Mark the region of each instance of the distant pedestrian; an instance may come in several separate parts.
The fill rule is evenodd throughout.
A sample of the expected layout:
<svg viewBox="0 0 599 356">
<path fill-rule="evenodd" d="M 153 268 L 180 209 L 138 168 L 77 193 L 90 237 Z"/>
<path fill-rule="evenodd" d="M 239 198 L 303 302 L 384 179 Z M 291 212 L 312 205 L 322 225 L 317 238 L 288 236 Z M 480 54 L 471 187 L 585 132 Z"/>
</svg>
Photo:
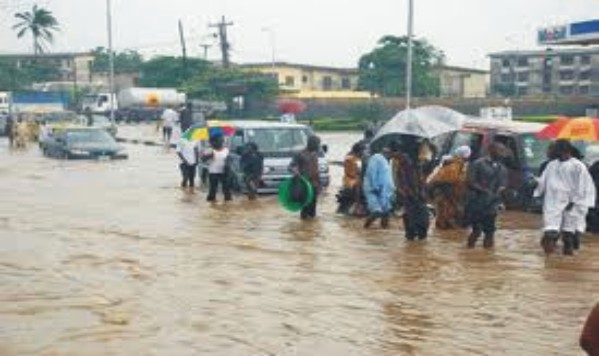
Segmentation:
<svg viewBox="0 0 599 356">
<path fill-rule="evenodd" d="M 42 120 L 40 123 L 38 134 L 38 143 L 41 149 L 41 146 L 42 148 L 44 142 L 49 138 L 51 130 L 46 121 Z"/>
<path fill-rule="evenodd" d="M 381 153 L 374 154 L 369 158 L 363 182 L 363 190 L 366 198 L 368 214 L 363 228 L 369 228 L 377 219 L 381 219 L 381 227 L 386 229 L 389 225 L 389 221 L 395 189 L 389 160 L 392 154 L 391 147 L 384 147 Z"/>
<path fill-rule="evenodd" d="M 192 103 L 187 101 L 179 113 L 180 121 L 181 132 L 185 132 L 188 128 L 194 124 L 193 120 L 193 116 Z"/>
<path fill-rule="evenodd" d="M 566 140 L 557 140 L 554 147 L 555 153 L 558 158 L 551 161 L 539 179 L 534 193 L 535 197 L 544 197 L 543 209 L 544 231 L 541 244 L 546 254 L 552 254 L 561 235 L 564 255 L 572 255 L 574 250 L 578 249 L 580 236 L 586 229 L 586 216 L 589 208 L 595 206 L 596 191 L 594 182 L 586 166 L 578 159 L 574 157 L 576 152 L 570 142 Z"/>
<path fill-rule="evenodd" d="M 487 156 L 478 159 L 469 166 L 467 174 L 468 198 L 467 196 L 466 215 L 467 222 L 472 226 L 472 231 L 468 238 L 467 245 L 468 248 L 474 248 L 478 239 L 484 234 L 484 241 L 483 246 L 491 249 L 494 245 L 494 237 L 496 230 L 496 220 L 498 211 L 502 203 L 501 194 L 507 186 L 508 180 L 508 171 L 501 161 L 505 147 L 501 143 L 494 142 L 489 145 Z"/>
<path fill-rule="evenodd" d="M 166 144 L 169 144 L 171 141 L 173 130 L 176 124 L 179 120 L 179 116 L 177 112 L 170 107 L 167 107 L 163 112 L 161 116 L 162 126 L 162 131 L 163 139 Z"/>
<path fill-rule="evenodd" d="M 599 304 L 596 304 L 590 313 L 588 317 L 581 333 L 579 342 L 582 349 L 586 352 L 588 356 L 599 356 Z"/>
<path fill-rule="evenodd" d="M 210 140 L 211 149 L 209 151 L 202 154 L 202 160 L 208 162 L 209 182 L 209 192 L 206 200 L 210 202 L 215 202 L 219 185 L 221 186 L 225 201 L 229 201 L 232 200 L 230 181 L 229 176 L 230 170 L 228 166 L 229 159 L 229 149 L 224 146 L 224 137 L 221 135 L 214 135 Z"/>
<path fill-rule="evenodd" d="M 22 149 L 26 148 L 29 135 L 29 131 L 27 123 L 20 116 L 17 122 L 13 129 L 14 137 L 14 144 L 16 148 L 20 148 Z"/>
<path fill-rule="evenodd" d="M 15 126 L 15 121 L 13 115 L 8 114 L 7 120 L 5 128 L 5 132 L 7 136 L 9 144 L 9 148 L 15 147 L 14 146 L 14 140 Z"/>
<path fill-rule="evenodd" d="M 319 136 L 309 136 L 306 148 L 296 154 L 293 158 L 289 168 L 292 173 L 296 176 L 301 176 L 307 180 L 312 186 L 314 192 L 312 201 L 303 208 L 300 215 L 302 219 L 316 218 L 317 197 L 320 189 L 319 167 L 318 163 L 321 147 L 321 142 Z"/>
<path fill-rule="evenodd" d="M 178 142 L 176 148 L 177 155 L 180 159 L 180 163 L 179 166 L 182 177 L 181 186 L 183 188 L 189 188 L 190 191 L 193 191 L 195 184 L 195 177 L 197 173 L 197 165 L 199 161 L 199 153 L 197 143 L 181 138 Z"/>
<path fill-rule="evenodd" d="M 261 180 L 264 164 L 264 157 L 260 152 L 257 144 L 253 142 L 248 142 L 245 146 L 244 152 L 242 153 L 240 163 L 244 176 L 244 180 L 248 194 L 248 198 L 253 201 L 256 197 L 257 191 L 261 184 Z"/>
<path fill-rule="evenodd" d="M 345 156 L 344 163 L 344 173 L 342 181 L 342 187 L 337 196 L 338 207 L 337 212 L 343 214 L 357 216 L 363 216 L 366 209 L 364 205 L 362 190 L 362 158 L 365 147 L 362 143 L 358 142 L 353 145 L 351 151 Z"/>
</svg>

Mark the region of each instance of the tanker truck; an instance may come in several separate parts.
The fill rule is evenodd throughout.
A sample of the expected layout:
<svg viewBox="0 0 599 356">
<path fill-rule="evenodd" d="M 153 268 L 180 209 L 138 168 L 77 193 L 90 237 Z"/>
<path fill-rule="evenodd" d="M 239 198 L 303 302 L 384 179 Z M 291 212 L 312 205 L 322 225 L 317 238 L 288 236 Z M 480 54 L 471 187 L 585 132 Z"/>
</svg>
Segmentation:
<svg viewBox="0 0 599 356">
<path fill-rule="evenodd" d="M 112 98 L 110 93 L 103 93 L 91 94 L 84 96 L 81 110 L 99 114 L 109 115 L 111 109 L 115 110 L 115 116 L 117 120 L 134 121 L 148 121 L 158 119 L 164 108 L 169 106 L 175 108 L 184 105 L 186 98 L 185 94 L 179 92 L 173 88 L 147 88 L 136 87 L 121 90 L 116 97 L 113 93 Z"/>
</svg>

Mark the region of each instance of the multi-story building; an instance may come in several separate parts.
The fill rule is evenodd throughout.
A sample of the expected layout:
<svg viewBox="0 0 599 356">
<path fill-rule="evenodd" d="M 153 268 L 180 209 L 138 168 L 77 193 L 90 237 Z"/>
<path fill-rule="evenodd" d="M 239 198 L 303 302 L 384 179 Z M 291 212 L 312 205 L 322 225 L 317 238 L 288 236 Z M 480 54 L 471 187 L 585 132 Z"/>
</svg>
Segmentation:
<svg viewBox="0 0 599 356">
<path fill-rule="evenodd" d="M 244 64 L 242 67 L 275 76 L 281 90 L 289 95 L 300 97 L 369 97 L 371 93 L 357 91 L 359 74 L 357 69 L 353 68 L 341 68 L 288 63 L 284 62 L 276 62 L 274 63 L 262 63 Z"/>
<path fill-rule="evenodd" d="M 59 77 L 55 80 L 67 82 L 78 82 L 82 83 L 91 82 L 91 67 L 94 57 L 91 53 L 45 53 L 40 55 L 26 54 L 0 54 L 0 59 L 15 60 L 18 66 L 24 66 L 29 63 L 42 63 L 50 67 L 57 68 Z"/>
<path fill-rule="evenodd" d="M 452 66 L 442 66 L 436 69 L 440 82 L 440 96 L 443 97 L 468 98 L 479 98 L 486 97 L 489 78 L 489 72 L 484 70 Z"/>
<path fill-rule="evenodd" d="M 491 95 L 498 95 L 508 96 L 599 96 L 599 46 L 590 48 L 568 49 L 552 49 L 533 51 L 508 51 L 491 54 Z"/>
</svg>

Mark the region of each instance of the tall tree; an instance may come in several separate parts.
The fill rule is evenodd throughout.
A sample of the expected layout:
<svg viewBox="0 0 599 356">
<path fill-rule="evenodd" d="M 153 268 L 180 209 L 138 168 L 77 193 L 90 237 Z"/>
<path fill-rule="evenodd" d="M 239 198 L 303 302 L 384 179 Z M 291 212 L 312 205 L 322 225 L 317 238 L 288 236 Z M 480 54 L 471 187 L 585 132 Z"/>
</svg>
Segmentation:
<svg viewBox="0 0 599 356">
<path fill-rule="evenodd" d="M 405 83 L 407 62 L 408 37 L 385 36 L 380 39 L 376 48 L 361 57 L 359 63 L 359 88 L 383 96 L 398 96 L 405 95 L 406 90 Z M 435 74 L 434 67 L 442 63 L 444 59 L 443 53 L 423 39 L 415 39 L 413 43 L 413 84 L 412 91 L 415 96 L 435 96 L 440 94 L 439 77 Z"/>
<path fill-rule="evenodd" d="M 180 87 L 189 79 L 200 75 L 209 70 L 210 66 L 209 62 L 202 59 L 194 58 L 187 58 L 187 74 L 184 70 L 182 57 L 160 56 L 151 59 L 143 63 L 141 67 L 141 77 L 139 82 L 141 86 L 160 87 Z"/>
<path fill-rule="evenodd" d="M 53 33 L 59 30 L 59 25 L 57 20 L 49 10 L 33 5 L 32 10 L 18 13 L 14 15 L 19 21 L 12 28 L 17 31 L 17 37 L 21 38 L 30 32 L 33 40 L 33 48 L 35 56 L 45 51 L 47 45 L 53 43 L 54 37 Z"/>
</svg>

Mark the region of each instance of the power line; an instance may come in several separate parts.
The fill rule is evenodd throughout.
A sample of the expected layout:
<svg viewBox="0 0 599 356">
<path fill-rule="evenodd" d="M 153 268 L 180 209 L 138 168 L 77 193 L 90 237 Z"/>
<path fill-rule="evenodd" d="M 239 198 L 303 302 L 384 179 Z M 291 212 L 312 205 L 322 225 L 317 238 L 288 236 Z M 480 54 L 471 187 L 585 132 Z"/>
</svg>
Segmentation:
<svg viewBox="0 0 599 356">
<path fill-rule="evenodd" d="M 220 45 L 222 56 L 222 63 L 224 68 L 228 68 L 230 65 L 230 44 L 227 37 L 227 30 L 228 26 L 231 26 L 235 23 L 231 22 L 226 22 L 225 17 L 226 16 L 222 16 L 221 22 L 214 24 L 209 24 L 209 28 L 218 28 L 218 33 L 220 40 Z"/>
</svg>

